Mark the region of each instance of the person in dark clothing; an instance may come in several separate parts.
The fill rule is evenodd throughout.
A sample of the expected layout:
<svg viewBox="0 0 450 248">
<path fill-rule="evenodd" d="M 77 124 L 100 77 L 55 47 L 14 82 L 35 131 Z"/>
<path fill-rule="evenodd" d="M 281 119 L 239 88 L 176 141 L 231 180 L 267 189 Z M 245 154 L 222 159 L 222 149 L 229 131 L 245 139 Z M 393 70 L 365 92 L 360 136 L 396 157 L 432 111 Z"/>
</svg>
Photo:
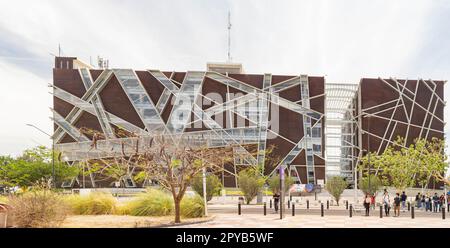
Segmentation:
<svg viewBox="0 0 450 248">
<path fill-rule="evenodd" d="M 436 212 L 438 211 L 439 197 L 437 194 L 438 193 L 435 193 L 432 200 L 433 200 L 433 211 Z"/>
<path fill-rule="evenodd" d="M 406 207 L 406 205 L 407 195 L 405 193 L 405 191 L 403 191 L 401 197 L 401 203 L 402 209 L 403 211 Z"/>
<path fill-rule="evenodd" d="M 418 208 L 422 207 L 421 206 L 420 195 L 420 193 L 418 193 L 415 198 L 416 206 Z"/>
<path fill-rule="evenodd" d="M 279 203 L 280 199 L 280 195 L 277 193 L 276 192 L 273 196 L 274 202 L 274 206 L 275 212 L 278 212 Z"/>
<path fill-rule="evenodd" d="M 396 195 L 394 199 L 394 217 L 398 217 L 400 214 L 400 210 L 401 198 L 399 193 L 396 193 Z"/>
<path fill-rule="evenodd" d="M 422 195 L 421 203 L 423 207 L 425 210 L 426 211 L 427 210 L 426 207 L 426 199 L 425 195 Z"/>
<path fill-rule="evenodd" d="M 364 198 L 363 205 L 364 203 L 365 211 L 365 216 L 369 216 L 370 206 L 371 202 L 371 198 L 369 194 L 365 194 L 367 195 Z"/>
</svg>

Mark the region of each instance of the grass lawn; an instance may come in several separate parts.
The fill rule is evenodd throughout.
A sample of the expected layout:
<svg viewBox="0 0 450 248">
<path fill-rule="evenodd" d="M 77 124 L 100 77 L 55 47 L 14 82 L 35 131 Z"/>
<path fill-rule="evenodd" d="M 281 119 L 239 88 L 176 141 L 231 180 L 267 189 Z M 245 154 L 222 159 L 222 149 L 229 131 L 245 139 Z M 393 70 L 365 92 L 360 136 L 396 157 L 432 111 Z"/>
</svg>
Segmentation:
<svg viewBox="0 0 450 248">
<path fill-rule="evenodd" d="M 63 228 L 125 228 L 148 227 L 155 227 L 175 225 L 174 220 L 174 216 L 152 217 L 129 216 L 127 215 L 71 215 L 73 216 L 68 216 L 61 226 Z M 210 216 L 206 217 L 198 218 L 182 219 L 182 224 L 190 224 L 208 221 L 214 218 L 214 216 Z"/>
</svg>

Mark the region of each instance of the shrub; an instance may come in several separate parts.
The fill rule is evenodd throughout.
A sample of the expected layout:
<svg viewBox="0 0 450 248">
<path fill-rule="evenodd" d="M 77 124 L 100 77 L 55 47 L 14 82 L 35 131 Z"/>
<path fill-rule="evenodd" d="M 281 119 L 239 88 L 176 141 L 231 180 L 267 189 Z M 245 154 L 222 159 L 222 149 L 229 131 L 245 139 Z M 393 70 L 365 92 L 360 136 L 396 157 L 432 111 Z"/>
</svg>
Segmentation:
<svg viewBox="0 0 450 248">
<path fill-rule="evenodd" d="M 240 189 L 243 193 L 247 204 L 249 204 L 252 200 L 261 190 L 264 184 L 264 179 L 257 170 L 249 168 L 249 169 L 244 170 L 239 173 L 238 183 Z"/>
<path fill-rule="evenodd" d="M 60 195 L 47 189 L 39 189 L 15 196 L 11 196 L 8 201 L 10 206 L 14 209 L 12 211 L 15 224 L 19 227 L 58 227 L 63 222 L 67 215 L 68 210 L 67 206 Z"/>
<path fill-rule="evenodd" d="M 0 204 L 6 204 L 8 202 L 8 198 L 4 196 L 0 196 Z"/>
<path fill-rule="evenodd" d="M 139 194 L 136 199 L 128 203 L 128 206 L 122 208 L 124 209 L 129 208 L 129 214 L 135 216 L 163 216 L 170 215 L 173 211 L 174 206 L 172 198 L 170 195 L 160 190 L 152 189 L 148 189 L 147 192 Z"/>
<path fill-rule="evenodd" d="M 378 177 L 374 175 L 370 175 L 370 190 L 369 187 L 369 177 L 367 176 L 363 178 L 359 181 L 359 187 L 364 193 L 365 194 L 369 194 L 371 195 L 378 191 L 383 185 L 383 184 L 379 177 Z"/>
<path fill-rule="evenodd" d="M 274 194 L 275 192 L 279 193 L 280 189 L 280 177 L 279 175 L 275 175 L 268 179 L 269 190 L 270 189 Z M 292 177 L 285 177 L 285 192 L 286 190 L 287 192 L 294 183 L 294 179 L 293 181 Z"/>
<path fill-rule="evenodd" d="M 338 176 L 335 176 L 328 178 L 325 186 L 327 191 L 334 197 L 337 203 L 338 206 L 339 204 L 339 200 L 341 195 L 347 186 L 347 183 L 342 177 Z"/>
<path fill-rule="evenodd" d="M 222 185 L 219 178 L 215 175 L 213 174 L 208 174 L 206 177 L 206 189 L 207 201 L 210 201 L 214 195 L 218 195 L 222 189 Z M 195 192 L 197 192 L 202 198 L 203 196 L 203 179 L 202 175 L 193 178 L 192 183 L 191 181 L 191 186 Z"/>
<path fill-rule="evenodd" d="M 203 198 L 199 195 L 194 195 L 196 196 L 185 196 L 182 200 L 180 205 L 181 211 L 181 216 L 185 217 L 186 218 L 196 218 L 204 216 L 205 209 L 204 202 Z"/>
<path fill-rule="evenodd" d="M 111 214 L 115 212 L 116 199 L 109 194 L 99 192 L 95 192 L 85 196 L 75 195 L 70 196 L 66 198 L 66 201 L 71 208 L 73 214 L 80 215 L 94 215 Z"/>
</svg>

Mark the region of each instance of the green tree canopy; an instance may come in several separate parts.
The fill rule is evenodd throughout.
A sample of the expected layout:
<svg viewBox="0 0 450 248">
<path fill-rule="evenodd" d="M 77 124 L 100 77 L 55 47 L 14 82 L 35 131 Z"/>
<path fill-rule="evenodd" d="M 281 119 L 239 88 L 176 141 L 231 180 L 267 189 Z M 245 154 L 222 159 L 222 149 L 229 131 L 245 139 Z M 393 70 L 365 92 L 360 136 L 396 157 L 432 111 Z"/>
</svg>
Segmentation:
<svg viewBox="0 0 450 248">
<path fill-rule="evenodd" d="M 363 194 L 368 194 L 372 195 L 378 191 L 383 185 L 382 181 L 378 176 L 371 174 L 370 177 L 370 188 L 369 185 L 369 175 L 366 176 L 362 178 L 361 179 L 359 182 L 359 188 L 365 193 Z"/>
<path fill-rule="evenodd" d="M 206 175 L 206 195 L 207 201 L 210 201 L 214 195 L 218 195 L 222 189 L 222 185 L 219 178 L 215 175 L 211 173 L 210 173 Z M 201 196 L 203 197 L 203 178 L 202 173 L 199 173 L 199 175 L 195 176 L 191 182 L 191 186 L 195 192 L 196 192 Z"/>
<path fill-rule="evenodd" d="M 0 157 L 0 183 L 10 186 L 15 186 L 17 185 L 23 187 L 31 186 L 43 180 L 48 181 L 52 178 L 53 171 L 52 160 L 52 150 L 43 146 L 39 146 L 34 148 L 25 150 L 21 156 L 14 158 L 7 156 Z M 66 180 L 78 175 L 79 171 L 77 167 L 68 165 L 67 163 L 60 160 L 60 154 L 55 151 L 55 173 L 56 183 L 58 184 L 65 180 Z"/>
<path fill-rule="evenodd" d="M 238 179 L 238 184 L 240 189 L 243 193 L 247 204 L 249 204 L 257 194 L 261 191 L 263 186 L 265 182 L 265 178 L 261 175 L 260 171 L 256 168 L 249 168 L 239 172 Z"/>
<path fill-rule="evenodd" d="M 269 189 L 274 193 L 279 193 L 280 189 L 280 177 L 279 175 L 275 175 L 271 177 L 268 180 Z M 290 177 L 285 177 L 285 190 L 288 191 L 290 187 L 294 184 L 294 180 Z"/>
<path fill-rule="evenodd" d="M 341 196 L 343 192 L 347 187 L 348 184 L 347 183 L 342 177 L 338 176 L 332 176 L 332 177 L 327 178 L 325 187 L 328 192 L 334 197 L 337 203 L 337 205 L 339 205 L 339 201 Z"/>
<path fill-rule="evenodd" d="M 405 140 L 399 136 L 396 141 L 388 147 L 380 154 L 370 153 L 370 164 L 372 169 L 371 173 L 375 173 L 380 176 L 384 184 L 391 185 L 400 190 L 404 190 L 405 188 L 412 187 L 418 184 L 424 186 L 426 185 L 431 177 L 449 184 L 449 182 L 445 177 L 445 173 L 448 167 L 447 158 L 444 151 L 445 146 L 444 141 L 436 138 L 431 140 L 421 139 L 416 139 L 410 146 L 405 146 Z M 360 169 L 363 175 L 367 175 L 369 166 L 368 159 L 368 154 L 362 158 L 362 165 Z"/>
</svg>

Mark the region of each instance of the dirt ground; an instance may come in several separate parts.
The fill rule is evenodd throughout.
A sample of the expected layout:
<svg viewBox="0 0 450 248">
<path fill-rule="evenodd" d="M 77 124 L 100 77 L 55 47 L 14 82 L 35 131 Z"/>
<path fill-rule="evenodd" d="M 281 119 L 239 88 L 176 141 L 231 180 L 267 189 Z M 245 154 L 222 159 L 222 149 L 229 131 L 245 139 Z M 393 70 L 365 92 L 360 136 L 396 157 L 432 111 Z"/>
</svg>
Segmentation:
<svg viewBox="0 0 450 248">
<path fill-rule="evenodd" d="M 154 217 L 144 217 L 121 215 L 75 215 L 73 216 L 68 216 L 61 226 L 63 228 L 126 228 L 149 227 L 158 227 L 175 226 L 174 220 L 174 216 Z M 208 217 L 187 219 L 182 219 L 181 225 L 198 223 L 208 221 L 214 219 L 213 215 Z"/>
</svg>

